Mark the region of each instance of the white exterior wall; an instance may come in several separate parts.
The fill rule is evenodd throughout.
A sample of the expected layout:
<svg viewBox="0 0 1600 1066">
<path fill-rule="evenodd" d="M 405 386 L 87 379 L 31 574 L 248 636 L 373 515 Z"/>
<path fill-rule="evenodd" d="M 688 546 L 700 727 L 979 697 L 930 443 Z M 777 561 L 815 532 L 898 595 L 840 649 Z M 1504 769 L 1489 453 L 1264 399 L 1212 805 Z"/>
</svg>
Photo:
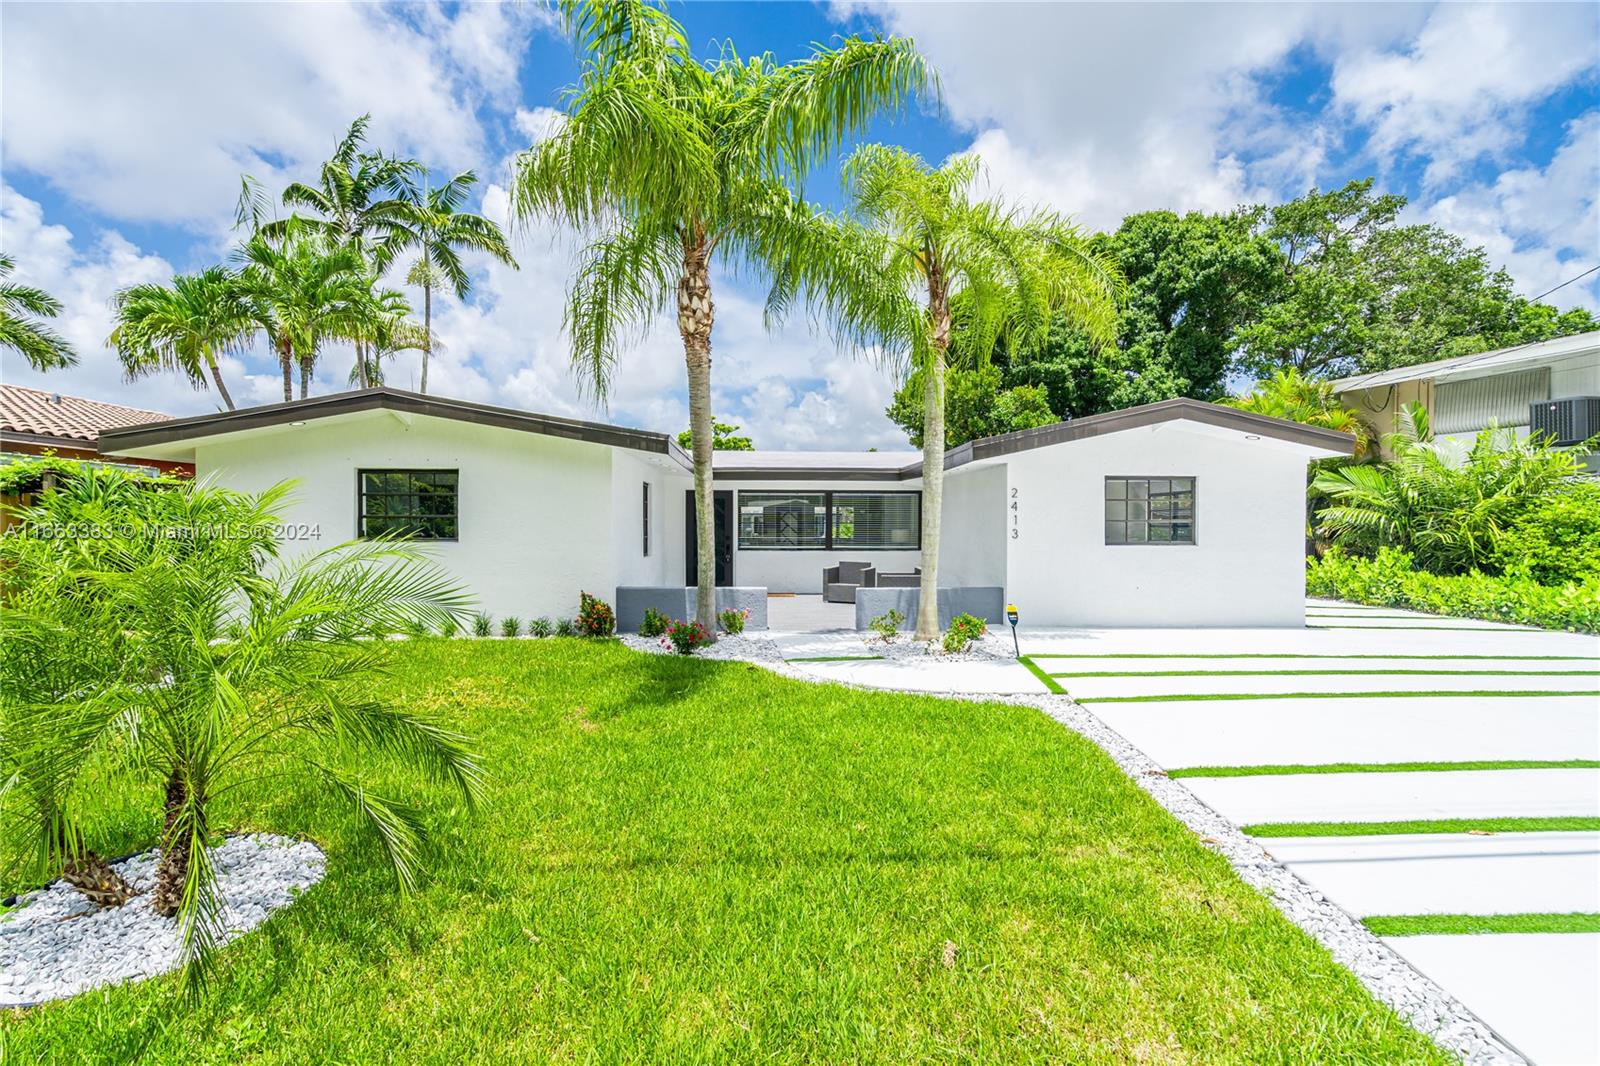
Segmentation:
<svg viewBox="0 0 1600 1066">
<path fill-rule="evenodd" d="M 1018 605 L 1025 626 L 1304 626 L 1304 502 L 1307 451 L 1277 440 L 1245 440 L 1240 434 L 1175 421 L 1061 444 L 1007 456 L 1009 484 L 1017 490 L 1018 537 L 1007 537 L 1007 598 Z M 1193 476 L 1196 480 L 1196 545 L 1105 545 L 1103 479 L 1107 476 Z"/>
<path fill-rule="evenodd" d="M 959 467 L 945 474 L 938 581 L 941 586 L 1005 586 L 1007 577 L 1006 570 L 1008 523 L 1006 496 L 1008 490 L 1007 467 L 1002 464 L 982 467 Z"/>
<path fill-rule="evenodd" d="M 611 454 L 612 484 L 612 511 L 616 524 L 614 537 L 616 585 L 661 585 L 680 581 L 683 566 L 681 500 L 683 492 L 693 481 L 675 474 L 664 465 L 624 449 L 609 449 Z M 650 484 L 650 531 L 648 555 L 644 554 L 643 507 L 645 482 Z M 672 495 L 679 498 L 677 539 L 669 536 L 669 517 L 673 514 L 669 499 Z M 609 601 L 614 594 L 613 587 L 602 594 Z M 679 545 L 676 556 L 672 555 L 673 544 Z"/>
<path fill-rule="evenodd" d="M 742 586 L 765 586 L 770 592 L 820 594 L 822 590 L 822 571 L 843 560 L 872 562 L 880 571 L 909 572 L 920 564 L 920 550 L 879 550 L 845 547 L 828 550 L 743 550 L 738 547 L 737 510 L 739 492 L 793 492 L 800 493 L 830 491 L 841 493 L 914 491 L 921 487 L 915 482 L 881 481 L 772 481 L 738 480 L 714 482 L 714 489 L 735 491 L 735 543 L 733 585 Z M 683 567 L 684 554 L 680 547 L 677 566 Z M 681 538 L 684 520 L 680 512 L 679 522 Z"/>
<path fill-rule="evenodd" d="M 238 490 L 259 491 L 289 477 L 300 481 L 284 522 L 320 527 L 320 537 L 304 545 L 319 550 L 357 536 L 357 470 L 365 468 L 459 469 L 459 541 L 428 544 L 429 552 L 479 599 L 479 608 L 497 617 L 575 616 L 580 589 L 611 599 L 614 593 L 620 548 L 614 544 L 619 529 L 626 529 L 630 549 L 638 552 L 637 503 L 621 526 L 613 520 L 612 448 L 596 444 L 430 417 L 397 418 L 386 412 L 372 412 L 199 442 L 195 450 L 197 474 Z M 296 544 L 285 544 L 285 556 L 294 556 Z"/>
</svg>

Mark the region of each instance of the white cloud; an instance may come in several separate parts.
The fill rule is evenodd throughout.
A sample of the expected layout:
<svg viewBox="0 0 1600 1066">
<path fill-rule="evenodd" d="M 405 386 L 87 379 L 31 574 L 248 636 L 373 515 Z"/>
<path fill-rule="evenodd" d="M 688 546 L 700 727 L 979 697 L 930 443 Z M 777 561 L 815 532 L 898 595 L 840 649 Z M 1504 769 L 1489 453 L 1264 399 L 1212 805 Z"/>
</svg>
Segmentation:
<svg viewBox="0 0 1600 1066">
<path fill-rule="evenodd" d="M 1492 264 L 1508 268 L 1524 295 L 1533 296 L 1550 289 L 1600 262 L 1600 111 L 1592 111 L 1568 124 L 1564 141 L 1547 166 L 1505 170 L 1491 183 L 1472 184 L 1430 203 L 1413 205 L 1415 217 L 1434 222 L 1487 250 Z M 1566 287 L 1549 299 L 1560 307 L 1579 305 L 1600 311 L 1600 282 L 1594 280 Z"/>
<path fill-rule="evenodd" d="M 1500 158 L 1523 141 L 1525 110 L 1576 78 L 1593 75 L 1600 10 L 1589 4 L 1443 4 L 1434 9 L 1416 37 L 1396 47 L 1366 47 L 1338 57 L 1331 81 L 1335 108 L 1372 130 L 1367 152 L 1382 164 L 1407 154 L 1427 158 L 1424 184 L 1435 187 L 1480 157 Z"/>
<path fill-rule="evenodd" d="M 374 4 L 142 4 L 19 4 L 7 8 L 3 50 L 5 166 L 37 172 L 66 194 L 116 219 L 181 223 L 207 230 L 229 216 L 240 172 L 252 172 L 272 186 L 322 159 L 353 117 L 371 111 L 373 141 L 444 167 L 461 169 L 482 164 L 485 138 L 476 109 L 485 102 L 514 107 L 520 58 L 532 23 L 545 17 L 543 5 L 466 4 L 451 18 L 436 4 L 390 8 Z"/>
</svg>

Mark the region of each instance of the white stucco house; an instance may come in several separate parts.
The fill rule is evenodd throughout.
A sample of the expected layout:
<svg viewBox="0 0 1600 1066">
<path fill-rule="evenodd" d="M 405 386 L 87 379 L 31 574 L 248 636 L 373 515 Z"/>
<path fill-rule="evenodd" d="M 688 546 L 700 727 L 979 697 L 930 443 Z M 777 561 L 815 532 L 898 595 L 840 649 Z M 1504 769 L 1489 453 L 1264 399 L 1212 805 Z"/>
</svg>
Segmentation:
<svg viewBox="0 0 1600 1066">
<path fill-rule="evenodd" d="M 258 491 L 289 478 L 299 482 L 284 535 L 312 550 L 392 528 L 431 540 L 437 556 L 492 614 L 571 616 L 581 589 L 603 596 L 622 586 L 684 587 L 694 575 L 691 460 L 667 435 L 380 388 L 105 431 L 98 446 L 106 456 L 193 463 L 197 474 L 236 489 Z M 1346 435 L 1191 400 L 1179 399 L 971 442 L 948 452 L 939 585 L 998 587 L 1038 626 L 1303 626 L 1304 485 L 1307 461 L 1351 453 Z M 920 563 L 920 455 L 916 453 L 719 452 L 714 456 L 719 584 L 801 594 L 822 592 L 823 569 L 844 560 L 869 561 L 881 572 L 908 574 Z"/>
</svg>

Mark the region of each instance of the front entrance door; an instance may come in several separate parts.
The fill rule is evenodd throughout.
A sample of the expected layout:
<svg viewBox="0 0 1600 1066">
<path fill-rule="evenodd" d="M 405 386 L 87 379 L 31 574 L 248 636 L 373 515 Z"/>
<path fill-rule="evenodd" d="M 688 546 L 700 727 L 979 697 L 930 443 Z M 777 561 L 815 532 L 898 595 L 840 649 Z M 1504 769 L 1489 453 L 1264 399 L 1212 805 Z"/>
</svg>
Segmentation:
<svg viewBox="0 0 1600 1066">
<path fill-rule="evenodd" d="M 732 586 L 733 579 L 733 491 L 718 490 L 713 492 L 715 565 L 715 585 L 720 586 Z M 693 490 L 686 492 L 686 586 L 697 586 L 698 548 L 696 519 Z"/>
</svg>

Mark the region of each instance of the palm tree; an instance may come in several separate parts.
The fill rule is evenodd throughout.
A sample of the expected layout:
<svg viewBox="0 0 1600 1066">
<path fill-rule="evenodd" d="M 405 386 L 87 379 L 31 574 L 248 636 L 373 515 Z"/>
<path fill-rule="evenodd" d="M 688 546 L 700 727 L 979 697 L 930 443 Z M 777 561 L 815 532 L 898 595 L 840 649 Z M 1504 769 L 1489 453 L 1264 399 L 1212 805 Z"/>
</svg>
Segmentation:
<svg viewBox="0 0 1600 1066">
<path fill-rule="evenodd" d="M 1349 434 L 1355 439 L 1355 460 L 1362 461 L 1377 436 L 1372 427 L 1355 409 L 1347 407 L 1340 401 L 1330 381 L 1317 381 L 1306 377 L 1295 367 L 1287 367 L 1274 372 L 1270 378 L 1257 382 L 1250 394 L 1221 401 L 1225 405 L 1256 413 L 1285 419 Z"/>
<path fill-rule="evenodd" d="M 256 309 L 256 327 L 265 333 L 279 358 L 285 402 L 292 399 L 292 369 L 299 365 L 299 397 L 305 400 L 322 345 L 329 339 L 354 339 L 360 334 L 360 310 L 371 297 L 367 263 L 356 248 L 349 246 L 328 246 L 320 236 L 303 232 L 291 225 L 276 240 L 263 231 L 253 235 L 234 255 L 244 264 L 240 278 Z"/>
<path fill-rule="evenodd" d="M 108 343 L 117 349 L 128 380 L 156 372 L 175 370 L 184 374 L 195 387 L 203 387 L 208 373 L 228 410 L 236 409 L 221 373 L 216 356 L 243 348 L 254 329 L 255 311 L 249 294 L 239 277 L 220 265 L 197 273 L 175 276 L 169 286 L 149 283 L 123 288 L 112 298 L 115 324 Z"/>
<path fill-rule="evenodd" d="M 367 290 L 355 307 L 352 334 L 357 346 L 357 357 L 350 374 L 350 383 L 362 388 L 384 384 L 383 361 L 401 351 L 425 349 L 429 342 L 429 336 L 421 325 L 410 318 L 411 307 L 403 294 L 393 289 L 377 289 L 370 277 Z"/>
<path fill-rule="evenodd" d="M 426 394 L 432 345 L 431 312 L 433 289 L 447 286 L 461 299 L 470 292 L 470 279 L 458 252 L 465 250 L 484 252 L 516 269 L 517 265 L 499 225 L 486 217 L 461 210 L 469 189 L 478 181 L 474 171 L 461 172 L 437 188 L 427 188 L 427 172 L 424 167 L 422 188 L 407 180 L 403 194 L 408 210 L 379 249 L 379 265 L 386 266 L 408 248 L 418 248 L 419 254 L 407 273 L 406 282 L 421 287 L 424 295 L 423 344 L 419 391 Z"/>
<path fill-rule="evenodd" d="M 15 261 L 11 256 L 0 253 L 0 346 L 18 352 L 34 369 L 42 371 L 69 367 L 76 364 L 78 358 L 66 340 L 47 326 L 28 317 L 55 318 L 63 308 L 60 301 L 38 288 L 5 280 L 15 270 Z"/>
<path fill-rule="evenodd" d="M 711 480 L 712 430 L 710 375 L 714 310 L 710 269 L 719 254 L 734 264 L 761 270 L 779 258 L 797 232 L 792 189 L 849 134 L 933 84 L 934 78 L 909 40 L 847 38 L 798 62 L 779 66 L 769 55 L 743 59 L 728 47 L 710 63 L 694 60 L 680 25 L 652 0 L 563 0 L 563 17 L 582 54 L 579 84 L 570 90 L 562 128 L 518 157 L 512 191 L 512 217 L 524 223 L 542 216 L 570 223 L 591 238 L 569 288 L 565 322 L 572 340 L 572 359 L 586 389 L 603 403 L 620 353 L 672 305 L 686 360 L 693 449 L 698 547 L 696 618 L 710 631 L 716 631 Z"/>
<path fill-rule="evenodd" d="M 124 536 L 93 542 L 80 551 L 56 551 L 58 586 L 80 590 L 59 612 L 85 602 L 102 609 L 118 683 L 83 675 L 102 702 L 98 717 L 117 730 L 129 770 L 157 772 L 164 781 L 163 818 L 152 907 L 179 922 L 192 977 L 199 977 L 222 925 L 209 847 L 214 800 L 286 775 L 341 798 L 374 829 L 405 891 L 414 886 L 422 827 L 415 811 L 385 796 L 380 784 L 398 763 L 454 787 L 470 805 L 480 794 L 481 772 L 463 737 L 383 699 L 379 675 L 390 657 L 390 642 L 365 638 L 419 625 L 432 629 L 462 620 L 469 601 L 442 570 L 402 542 L 380 539 L 346 544 L 296 561 L 280 561 L 271 528 L 281 520 L 287 484 L 254 496 L 193 483 L 169 490 L 133 492 L 111 509 L 81 510 L 67 494 L 51 493 L 21 518 L 42 525 L 91 519 L 111 527 L 197 530 L 189 537 Z M 30 709 L 41 727 L 28 733 L 42 749 L 51 747 L 49 723 L 74 720 L 48 702 Z"/>
<path fill-rule="evenodd" d="M 945 378 L 951 344 L 981 360 L 999 341 L 1027 344 L 1042 338 L 1057 314 L 1084 329 L 1098 344 L 1113 344 L 1124 285 L 1115 264 L 1093 249 L 1080 231 L 1052 211 L 1011 209 L 999 201 L 972 196 L 980 165 L 974 157 L 956 156 L 933 170 L 919 157 L 897 147 L 863 145 L 844 164 L 845 186 L 855 217 L 813 217 L 809 242 L 797 242 L 769 297 L 769 313 L 780 316 L 792 298 L 803 290 L 843 343 L 893 363 L 920 371 L 924 384 L 922 488 L 922 569 L 915 638 L 928 641 L 938 636 L 937 590 L 945 442 Z"/>
</svg>

